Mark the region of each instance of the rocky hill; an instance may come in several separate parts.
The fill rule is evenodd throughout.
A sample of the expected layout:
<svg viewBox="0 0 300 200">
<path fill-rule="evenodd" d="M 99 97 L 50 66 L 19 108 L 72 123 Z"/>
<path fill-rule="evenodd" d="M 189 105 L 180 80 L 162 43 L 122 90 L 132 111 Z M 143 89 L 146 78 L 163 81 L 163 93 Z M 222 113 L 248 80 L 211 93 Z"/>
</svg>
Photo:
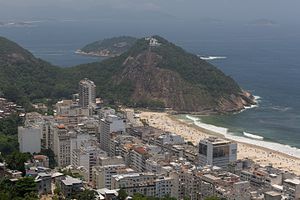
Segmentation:
<svg viewBox="0 0 300 200">
<path fill-rule="evenodd" d="M 18 100 L 25 97 L 31 100 L 44 97 L 51 98 L 67 97 L 71 94 L 77 91 L 77 85 L 79 80 L 86 77 L 92 80 L 96 83 L 98 96 L 102 97 L 110 103 L 118 103 L 135 107 L 162 108 L 169 108 L 178 112 L 198 112 L 202 113 L 219 112 L 231 112 L 238 111 L 254 103 L 252 95 L 242 90 L 233 79 L 227 76 L 218 69 L 205 61 L 200 59 L 195 55 L 188 53 L 179 47 L 158 36 L 148 38 L 144 38 L 137 40 L 131 48 L 119 56 L 107 59 L 101 62 L 86 64 L 68 68 L 60 68 L 36 58 L 30 53 L 14 43 L 4 38 L 0 38 L 0 90 L 8 98 Z"/>
<path fill-rule="evenodd" d="M 244 107 L 254 103 L 251 94 L 243 91 L 233 79 L 227 76 L 218 69 L 212 65 L 187 52 L 164 39 L 158 36 L 155 36 L 151 39 L 154 40 L 153 44 L 148 40 L 142 39 L 137 42 L 134 47 L 130 49 L 125 60 L 122 64 L 123 67 L 122 72 L 114 76 L 114 79 L 117 84 L 121 82 L 130 80 L 134 88 L 131 96 L 132 102 L 145 102 L 150 101 L 157 102 L 173 110 L 185 112 L 231 112 L 243 109 Z"/>
</svg>

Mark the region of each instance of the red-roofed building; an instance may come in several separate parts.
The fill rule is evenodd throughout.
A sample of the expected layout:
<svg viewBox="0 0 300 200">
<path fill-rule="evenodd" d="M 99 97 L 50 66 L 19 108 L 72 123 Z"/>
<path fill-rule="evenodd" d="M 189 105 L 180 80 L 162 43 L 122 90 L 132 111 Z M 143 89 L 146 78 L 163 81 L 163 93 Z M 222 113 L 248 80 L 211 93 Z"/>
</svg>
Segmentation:
<svg viewBox="0 0 300 200">
<path fill-rule="evenodd" d="M 131 167 L 139 172 L 144 172 L 146 169 L 146 161 L 149 157 L 149 156 L 148 152 L 146 148 L 141 146 L 136 146 L 138 147 L 133 147 L 132 151 L 130 153 L 130 165 Z"/>
</svg>

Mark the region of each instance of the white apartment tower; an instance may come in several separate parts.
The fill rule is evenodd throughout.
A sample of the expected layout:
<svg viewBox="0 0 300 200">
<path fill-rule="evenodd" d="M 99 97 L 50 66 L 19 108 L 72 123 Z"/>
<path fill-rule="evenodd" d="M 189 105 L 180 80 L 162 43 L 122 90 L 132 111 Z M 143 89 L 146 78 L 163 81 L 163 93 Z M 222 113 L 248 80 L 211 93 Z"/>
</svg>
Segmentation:
<svg viewBox="0 0 300 200">
<path fill-rule="evenodd" d="M 86 78 L 79 82 L 79 105 L 83 108 L 87 108 L 92 105 L 96 103 L 96 86 L 93 81 L 90 80 Z"/>
<path fill-rule="evenodd" d="M 71 150 L 70 135 L 68 131 L 65 127 L 64 125 L 58 125 L 58 126 L 54 128 L 53 141 L 53 151 L 55 155 L 56 159 L 57 162 L 59 167 L 63 167 L 67 166 L 71 164 Z"/>
<path fill-rule="evenodd" d="M 100 122 L 100 147 L 105 151 L 110 153 L 110 142 L 112 133 L 118 133 L 116 132 L 123 133 L 125 132 L 125 124 L 124 119 L 121 118 L 115 115 L 108 115 L 105 119 L 101 119 Z"/>
<path fill-rule="evenodd" d="M 18 127 L 18 139 L 20 152 L 27 153 L 25 152 L 34 153 L 39 153 L 41 150 L 41 145 L 42 129 L 38 126 L 29 126 L 25 127 Z"/>
</svg>

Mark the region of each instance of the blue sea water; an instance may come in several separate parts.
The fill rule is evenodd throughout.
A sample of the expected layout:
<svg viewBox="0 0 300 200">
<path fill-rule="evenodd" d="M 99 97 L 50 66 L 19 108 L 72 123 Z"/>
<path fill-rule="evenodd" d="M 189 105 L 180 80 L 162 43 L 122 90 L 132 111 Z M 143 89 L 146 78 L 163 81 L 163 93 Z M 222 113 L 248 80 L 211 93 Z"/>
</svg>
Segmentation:
<svg viewBox="0 0 300 200">
<path fill-rule="evenodd" d="M 121 23 L 117 21 L 101 20 L 82 21 L 78 20 L 70 21 L 49 20 L 41 22 L 32 27 L 0 27 L 0 35 L 7 37 L 15 41 L 31 51 L 35 55 L 56 65 L 66 67 L 89 62 L 101 61 L 101 59 L 93 57 L 86 57 L 74 54 L 75 50 L 90 42 L 108 37 L 124 35 L 130 35 L 139 37 L 157 34 L 167 38 L 190 52 L 204 56 L 225 56 L 226 59 L 213 60 L 209 61 L 237 81 L 241 87 L 252 92 L 255 96 L 260 96 L 259 106 L 237 114 L 200 117 L 202 122 L 228 128 L 230 132 L 238 136 L 244 136 L 242 132 L 245 132 L 263 137 L 265 141 L 284 144 L 294 147 L 300 148 L 300 30 L 291 25 L 255 26 L 240 22 L 236 23 L 198 24 L 194 22 L 189 24 L 184 22 L 161 24 L 154 22 L 142 23 L 129 21 Z"/>
</svg>

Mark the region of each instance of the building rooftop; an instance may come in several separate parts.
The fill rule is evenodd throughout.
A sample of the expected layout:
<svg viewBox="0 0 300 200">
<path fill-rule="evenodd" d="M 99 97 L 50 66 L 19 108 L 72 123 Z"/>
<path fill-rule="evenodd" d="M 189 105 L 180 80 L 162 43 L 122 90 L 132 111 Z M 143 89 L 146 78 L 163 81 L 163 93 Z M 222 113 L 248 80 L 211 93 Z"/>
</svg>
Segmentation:
<svg viewBox="0 0 300 200">
<path fill-rule="evenodd" d="M 275 197 L 276 196 L 281 196 L 281 193 L 274 191 L 269 191 L 264 193 L 267 194 L 267 195 Z"/>
<path fill-rule="evenodd" d="M 200 143 L 209 143 L 213 145 L 223 145 L 232 143 L 232 141 L 223 139 L 221 138 L 213 137 L 209 137 L 207 138 L 206 138 L 202 140 L 200 140 Z"/>
<path fill-rule="evenodd" d="M 147 150 L 143 147 L 135 147 L 133 150 L 140 154 L 144 155 L 147 154 Z"/>
<path fill-rule="evenodd" d="M 52 178 L 59 177 L 60 176 L 64 176 L 64 174 L 59 172 L 56 172 L 52 174 Z"/>
<path fill-rule="evenodd" d="M 289 183 L 296 185 L 299 185 L 300 184 L 300 180 L 298 179 L 287 179 L 285 180 L 284 181 L 284 182 Z"/>
<path fill-rule="evenodd" d="M 66 179 L 62 180 L 63 184 L 67 185 L 71 186 L 69 185 L 77 184 L 81 184 L 82 182 L 82 180 L 68 176 L 66 176 Z"/>
<path fill-rule="evenodd" d="M 61 129 L 65 129 L 65 125 L 63 124 L 61 124 L 56 126 L 58 127 L 56 128 Z"/>
<path fill-rule="evenodd" d="M 113 195 L 117 196 L 118 194 L 118 190 L 111 190 L 106 188 L 102 188 L 97 190 L 96 191 L 100 196 L 101 194 L 100 199 L 102 195 L 102 197 L 105 197 L 106 193 L 108 195 Z"/>
</svg>

